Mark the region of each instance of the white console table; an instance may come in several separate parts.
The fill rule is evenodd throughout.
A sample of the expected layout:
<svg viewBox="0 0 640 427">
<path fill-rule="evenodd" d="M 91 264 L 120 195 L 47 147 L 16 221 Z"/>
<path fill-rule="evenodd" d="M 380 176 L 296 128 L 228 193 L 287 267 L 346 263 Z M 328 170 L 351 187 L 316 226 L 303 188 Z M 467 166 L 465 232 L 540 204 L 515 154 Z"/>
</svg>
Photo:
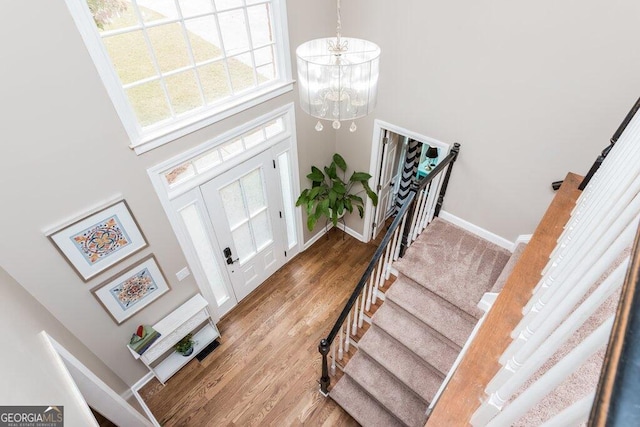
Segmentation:
<svg viewBox="0 0 640 427">
<path fill-rule="evenodd" d="M 219 332 L 213 321 L 207 308 L 208 303 L 199 293 L 190 299 L 157 323 L 152 327 L 162 335 L 141 355 L 128 347 L 134 358 L 141 360 L 161 383 L 165 384 L 168 379 L 197 355 L 201 350 L 220 336 Z M 193 353 L 189 356 L 184 356 L 174 350 L 173 346 L 189 333 L 193 333 L 193 339 L 195 343 Z"/>
</svg>

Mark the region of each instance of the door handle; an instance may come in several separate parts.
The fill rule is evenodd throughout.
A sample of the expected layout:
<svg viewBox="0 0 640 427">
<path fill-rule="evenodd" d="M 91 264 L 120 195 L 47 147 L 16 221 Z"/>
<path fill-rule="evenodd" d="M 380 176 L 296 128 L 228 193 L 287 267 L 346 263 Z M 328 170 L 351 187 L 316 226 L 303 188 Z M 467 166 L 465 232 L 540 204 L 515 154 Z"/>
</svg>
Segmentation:
<svg viewBox="0 0 640 427">
<path fill-rule="evenodd" d="M 240 258 L 233 259 L 232 252 L 229 246 L 223 250 L 223 255 L 225 256 L 227 264 L 230 265 L 238 261 L 239 259 Z"/>
</svg>

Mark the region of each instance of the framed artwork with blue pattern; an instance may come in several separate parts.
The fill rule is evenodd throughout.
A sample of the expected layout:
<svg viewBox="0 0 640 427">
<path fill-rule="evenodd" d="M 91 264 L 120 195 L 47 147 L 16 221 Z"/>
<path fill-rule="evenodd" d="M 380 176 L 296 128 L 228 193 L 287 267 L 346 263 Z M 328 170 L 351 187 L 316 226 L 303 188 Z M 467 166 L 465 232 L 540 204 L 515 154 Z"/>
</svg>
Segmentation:
<svg viewBox="0 0 640 427">
<path fill-rule="evenodd" d="M 111 278 L 91 290 L 93 294 L 117 324 L 120 324 L 170 290 L 169 286 L 165 277 L 157 263 L 155 257 L 151 254 L 127 270 Z"/>
<path fill-rule="evenodd" d="M 97 275 L 147 246 L 147 242 L 134 217 L 126 201 L 122 199 L 99 210 L 86 214 L 82 218 L 60 228 L 48 234 L 49 238 L 79 276 L 86 282 Z"/>
</svg>

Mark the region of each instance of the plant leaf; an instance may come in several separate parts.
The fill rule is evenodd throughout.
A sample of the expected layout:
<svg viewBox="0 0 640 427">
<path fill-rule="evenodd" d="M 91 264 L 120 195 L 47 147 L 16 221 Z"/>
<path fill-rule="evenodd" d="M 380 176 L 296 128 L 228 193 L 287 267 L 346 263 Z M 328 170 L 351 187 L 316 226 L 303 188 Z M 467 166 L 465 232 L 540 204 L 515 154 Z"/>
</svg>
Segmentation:
<svg viewBox="0 0 640 427">
<path fill-rule="evenodd" d="M 365 172 L 354 172 L 350 178 L 351 183 L 352 182 L 361 182 L 363 183 L 368 181 L 372 176 L 369 174 Z"/>
<path fill-rule="evenodd" d="M 344 159 L 340 154 L 336 153 L 333 156 L 333 160 L 338 167 L 344 172 L 346 171 L 347 167 L 346 163 Z"/>
<path fill-rule="evenodd" d="M 363 206 L 358 205 L 357 207 L 358 209 L 360 218 L 363 218 L 364 213 Z"/>
<path fill-rule="evenodd" d="M 307 220 L 307 226 L 309 230 L 309 231 L 313 231 L 314 228 L 317 221 L 317 219 L 313 216 L 315 215 L 308 215 Z"/>
<path fill-rule="evenodd" d="M 314 166 L 312 166 L 312 171 L 311 173 L 307 175 L 307 178 L 315 182 L 320 182 L 324 181 L 325 177 L 321 170 Z"/>
<path fill-rule="evenodd" d="M 364 201 L 361 197 L 352 194 L 347 197 L 353 202 L 353 203 L 361 205 L 364 205 Z"/>
<path fill-rule="evenodd" d="M 353 206 L 351 200 L 347 198 L 348 199 L 344 199 L 344 203 L 345 207 L 349 213 L 352 213 L 353 211 Z"/>
<path fill-rule="evenodd" d="M 298 198 L 296 202 L 296 207 L 308 202 L 308 195 L 309 191 L 308 189 L 304 189 Z"/>
<path fill-rule="evenodd" d="M 376 193 L 370 188 L 367 182 L 362 182 L 362 184 L 365 189 L 365 191 L 369 198 L 371 199 L 374 206 L 377 206 L 378 201 L 378 197 Z"/>
<path fill-rule="evenodd" d="M 346 192 L 346 188 L 344 184 L 340 181 L 334 181 L 334 183 L 332 189 L 339 195 L 344 195 Z"/>
</svg>

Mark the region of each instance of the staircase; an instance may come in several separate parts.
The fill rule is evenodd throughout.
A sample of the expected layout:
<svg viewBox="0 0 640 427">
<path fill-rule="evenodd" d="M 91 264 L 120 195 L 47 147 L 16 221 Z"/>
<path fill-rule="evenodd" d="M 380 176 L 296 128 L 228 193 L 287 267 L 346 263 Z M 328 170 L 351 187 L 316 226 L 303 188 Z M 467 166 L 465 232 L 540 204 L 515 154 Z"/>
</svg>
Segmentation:
<svg viewBox="0 0 640 427">
<path fill-rule="evenodd" d="M 510 252 L 441 219 L 435 218 L 394 267 L 398 272 L 397 279 L 385 294 L 384 302 L 371 318 L 371 326 L 357 344 L 358 350 L 345 367 L 344 374 L 330 391 L 330 396 L 363 426 L 385 426 L 400 425 L 422 427 L 426 423 L 428 407 L 476 324 L 484 313 L 477 306 L 484 293 L 501 286 L 522 250 L 518 247 L 510 262 Z"/>
</svg>

